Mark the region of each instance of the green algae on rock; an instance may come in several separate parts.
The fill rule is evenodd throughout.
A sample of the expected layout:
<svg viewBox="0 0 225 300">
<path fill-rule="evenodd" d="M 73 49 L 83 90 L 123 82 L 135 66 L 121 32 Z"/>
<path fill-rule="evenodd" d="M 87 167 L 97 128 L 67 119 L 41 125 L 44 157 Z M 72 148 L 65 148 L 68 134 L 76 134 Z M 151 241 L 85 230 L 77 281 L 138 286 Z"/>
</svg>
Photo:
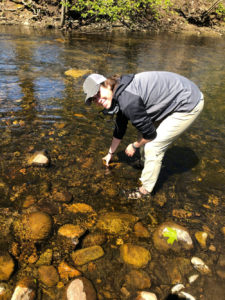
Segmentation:
<svg viewBox="0 0 225 300">
<path fill-rule="evenodd" d="M 36 263 L 37 266 L 46 265 L 50 265 L 52 261 L 53 251 L 52 249 L 48 249 L 44 251 L 40 256 L 37 262 Z"/>
<path fill-rule="evenodd" d="M 101 230 L 105 231 L 110 234 L 125 234 L 133 229 L 133 225 L 138 221 L 138 217 L 129 214 L 114 212 L 111 212 L 100 215 L 100 216 L 97 222 L 96 227 Z"/>
<path fill-rule="evenodd" d="M 69 239 L 77 238 L 81 237 L 85 232 L 86 230 L 81 227 L 82 226 L 70 224 L 66 224 L 62 226 L 61 226 L 58 231 L 58 234 L 64 237 L 71 238 Z"/>
<path fill-rule="evenodd" d="M 29 240 L 40 241 L 47 238 L 50 234 L 52 229 L 52 218 L 47 214 L 39 211 L 28 214 L 23 214 L 19 219 L 14 222 L 14 234 L 22 240 Z"/>
</svg>

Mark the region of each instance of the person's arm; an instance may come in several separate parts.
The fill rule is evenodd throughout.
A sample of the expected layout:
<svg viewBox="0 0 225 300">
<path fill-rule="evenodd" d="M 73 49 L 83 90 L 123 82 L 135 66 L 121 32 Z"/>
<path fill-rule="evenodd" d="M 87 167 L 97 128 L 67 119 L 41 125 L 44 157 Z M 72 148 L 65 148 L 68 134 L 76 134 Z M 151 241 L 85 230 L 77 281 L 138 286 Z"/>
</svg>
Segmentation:
<svg viewBox="0 0 225 300">
<path fill-rule="evenodd" d="M 126 154 L 131 157 L 135 154 L 136 150 L 145 144 L 151 141 L 150 139 L 145 139 L 142 137 L 140 138 L 136 141 L 135 142 L 128 145 L 125 151 Z"/>
<path fill-rule="evenodd" d="M 106 161 L 106 165 L 108 166 L 110 161 L 112 158 L 112 157 L 120 143 L 126 131 L 127 127 L 128 120 L 125 115 L 124 116 L 122 112 L 120 109 L 116 116 L 115 128 L 114 129 L 112 142 L 108 153 L 104 158 L 102 159 Z"/>
<path fill-rule="evenodd" d="M 103 156 L 103 160 L 107 161 L 106 162 L 106 166 L 108 166 L 110 161 L 111 160 L 113 155 L 115 152 L 121 141 L 121 139 L 116 139 L 118 138 L 113 137 L 112 142 L 107 155 L 104 158 Z"/>
<path fill-rule="evenodd" d="M 151 141 L 156 137 L 156 130 L 154 125 L 149 115 L 147 114 L 146 109 L 143 102 L 141 98 L 137 96 L 135 99 L 133 96 L 132 100 L 127 108 L 126 112 L 133 126 L 135 126 L 137 130 L 141 133 L 140 137 L 134 142 L 128 145 L 125 151 L 125 152 L 128 156 L 132 157 L 138 148 Z"/>
</svg>

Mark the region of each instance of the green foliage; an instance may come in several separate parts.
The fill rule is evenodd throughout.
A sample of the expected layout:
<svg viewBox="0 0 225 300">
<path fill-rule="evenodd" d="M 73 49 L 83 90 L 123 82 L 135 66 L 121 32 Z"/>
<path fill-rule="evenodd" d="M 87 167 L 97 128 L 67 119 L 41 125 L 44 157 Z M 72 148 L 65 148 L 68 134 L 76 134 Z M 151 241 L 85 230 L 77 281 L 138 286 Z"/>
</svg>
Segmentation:
<svg viewBox="0 0 225 300">
<path fill-rule="evenodd" d="M 215 11 L 216 12 L 218 16 L 223 18 L 224 21 L 225 19 L 225 8 L 223 4 L 221 3 L 219 3 Z"/>
<path fill-rule="evenodd" d="M 168 237 L 167 242 L 169 244 L 173 245 L 174 241 L 177 240 L 177 231 L 175 229 L 168 227 L 166 227 L 167 231 L 166 230 L 163 234 L 164 237 Z"/>
<path fill-rule="evenodd" d="M 90 18 L 95 20 L 106 19 L 113 22 L 117 20 L 126 21 L 126 22 L 143 19 L 150 16 L 154 19 L 159 18 L 161 10 L 166 10 L 172 5 L 170 0 L 72 0 L 70 9 L 74 11 L 79 14 L 81 18 L 87 19 Z"/>
</svg>

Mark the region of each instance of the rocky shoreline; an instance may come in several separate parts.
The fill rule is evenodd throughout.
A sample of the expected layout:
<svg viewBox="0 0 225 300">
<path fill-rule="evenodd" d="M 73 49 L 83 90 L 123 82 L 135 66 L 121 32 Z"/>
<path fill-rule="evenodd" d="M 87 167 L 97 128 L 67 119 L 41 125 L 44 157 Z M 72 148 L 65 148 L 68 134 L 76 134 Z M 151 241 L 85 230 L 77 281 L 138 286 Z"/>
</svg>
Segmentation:
<svg viewBox="0 0 225 300">
<path fill-rule="evenodd" d="M 117 212 L 106 212 L 99 215 L 87 204 L 75 202 L 64 192 L 56 191 L 52 194 L 54 201 L 61 203 L 61 210 L 63 215 L 70 213 L 77 224 L 68 223 L 60 226 L 54 221 L 55 217 L 41 211 L 31 202 L 29 208 L 27 202 L 23 213 L 11 218 L 12 224 L 3 224 L 7 233 L 7 227 L 12 226 L 15 237 L 9 252 L 0 253 L 0 295 L 4 300 L 12 294 L 12 299 L 21 299 L 34 300 L 41 291 L 51 299 L 63 299 L 67 300 L 80 299 L 85 296 L 87 300 L 104 299 L 118 299 L 118 294 L 109 287 L 101 288 L 97 292 L 95 287 L 103 282 L 97 275 L 101 264 L 108 265 L 110 256 L 109 252 L 114 251 L 113 262 L 121 264 L 121 271 L 126 273 L 120 288 L 120 299 L 151 300 L 161 299 L 167 294 L 173 294 L 188 299 L 199 299 L 192 295 L 196 293 L 195 281 L 202 282 L 204 277 L 211 278 L 216 274 L 223 280 L 225 276 L 225 255 L 220 255 L 216 263 L 203 252 L 208 248 L 213 254 L 216 250 L 209 240 L 214 241 L 207 231 L 196 231 L 193 239 L 187 228 L 170 221 L 165 222 L 153 228 L 147 227 L 135 216 L 130 214 Z M 52 243 L 52 248 L 45 249 L 41 253 L 38 249 L 45 240 L 56 234 L 59 245 Z M 10 286 L 2 281 L 9 281 L 16 270 L 19 280 L 16 284 L 14 291 L 10 291 Z M 144 242 L 153 239 L 153 247 L 157 249 L 160 260 L 156 261 L 152 253 L 155 251 Z M 154 287 L 154 292 L 151 291 L 152 281 L 158 282 L 158 288 Z M 59 228 L 57 232 L 53 233 L 53 225 Z M 83 219 L 78 222 L 78 215 L 83 215 Z M 202 258 L 192 255 L 197 251 Z M 91 282 L 90 277 L 95 278 L 95 282 Z M 224 227 L 220 230 L 224 234 Z"/>
<path fill-rule="evenodd" d="M 50 299 L 61 299 L 65 300 L 82 299 L 92 300 L 117 299 L 125 299 L 146 300 L 169 299 L 168 294 L 191 300 L 200 299 L 205 295 L 204 285 L 208 282 L 211 287 L 215 277 L 222 282 L 225 277 L 225 254 L 219 253 L 214 240 L 219 238 L 209 230 L 208 226 L 204 226 L 199 230 L 188 228 L 195 220 L 196 215 L 184 209 L 177 209 L 172 212 L 176 221 L 169 219 L 159 224 L 152 215 L 152 224 L 145 224 L 137 215 L 116 211 L 103 210 L 97 213 L 90 205 L 77 201 L 71 193 L 65 189 L 54 187 L 44 203 L 39 202 L 33 195 L 28 195 L 25 199 L 21 211 L 17 212 L 6 208 L 1 210 L 0 217 L 2 231 L 6 237 L 10 231 L 14 238 L 9 249 L 0 252 L 0 298 L 17 300 Z M 44 151 L 34 153 L 28 160 L 28 166 L 33 167 L 46 167 L 50 164 Z M 161 195 L 149 198 L 153 205 L 162 206 Z M 223 284 L 220 291 L 217 284 L 216 297 L 223 294 Z M 220 229 L 221 238 L 225 239 L 225 226 Z M 183 226 L 184 221 L 190 218 L 190 223 L 186 222 L 187 226 Z M 209 297 L 213 297 L 213 291 L 208 291 Z M 115 277 L 112 287 L 109 282 Z M 113 270 L 115 274 L 107 274 Z M 117 286 L 117 291 L 113 287 Z"/>
</svg>

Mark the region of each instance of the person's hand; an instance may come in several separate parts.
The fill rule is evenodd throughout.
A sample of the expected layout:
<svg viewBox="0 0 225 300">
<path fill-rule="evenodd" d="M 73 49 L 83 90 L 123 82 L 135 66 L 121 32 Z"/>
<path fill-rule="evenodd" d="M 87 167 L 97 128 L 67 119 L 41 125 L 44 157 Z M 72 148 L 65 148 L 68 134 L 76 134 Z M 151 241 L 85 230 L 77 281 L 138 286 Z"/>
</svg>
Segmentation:
<svg viewBox="0 0 225 300">
<path fill-rule="evenodd" d="M 105 162 L 106 166 L 109 166 L 109 162 L 111 161 L 113 154 L 109 153 L 104 157 L 102 158 Z"/>
<path fill-rule="evenodd" d="M 127 156 L 132 157 L 135 153 L 136 150 L 133 148 L 132 144 L 129 144 L 126 149 L 125 152 Z"/>
</svg>

